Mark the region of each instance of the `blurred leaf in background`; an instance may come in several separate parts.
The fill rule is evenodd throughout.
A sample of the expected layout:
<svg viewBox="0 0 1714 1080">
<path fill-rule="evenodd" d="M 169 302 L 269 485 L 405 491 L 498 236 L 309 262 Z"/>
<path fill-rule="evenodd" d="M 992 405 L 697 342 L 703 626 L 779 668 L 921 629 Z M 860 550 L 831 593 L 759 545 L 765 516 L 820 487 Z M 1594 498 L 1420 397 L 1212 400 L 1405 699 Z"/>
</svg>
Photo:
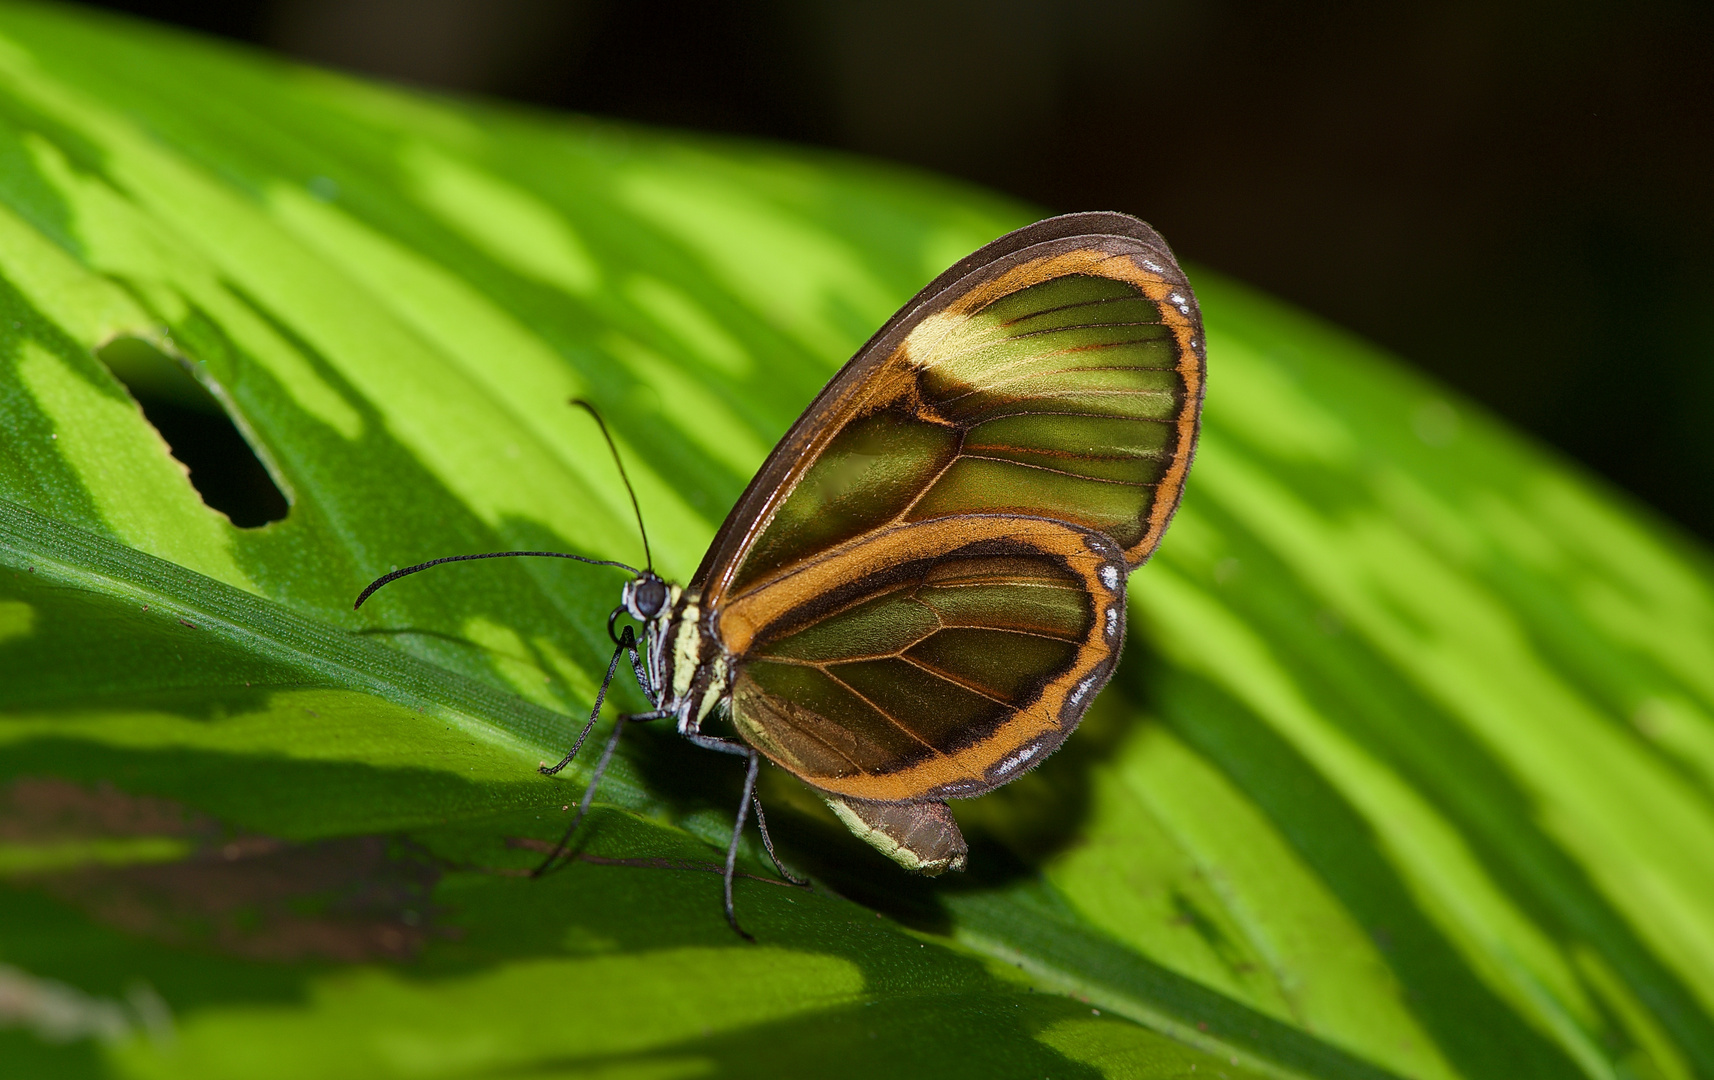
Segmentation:
<svg viewBox="0 0 1714 1080">
<path fill-rule="evenodd" d="M 0 1056 L 17 1076 L 943 1076 L 1714 1077 L 1714 579 L 1706 553 L 1372 349 L 1212 274 L 1194 274 L 1209 328 L 1208 429 L 1184 507 L 1157 559 L 1133 578 L 1133 641 L 1119 674 L 1068 747 L 1021 782 L 956 809 L 972 843 L 971 873 L 930 882 L 895 871 L 777 772 L 763 786 L 786 857 L 817 877 L 813 893 L 780 886 L 752 845 L 737 899 L 761 946 L 740 943 L 721 920 L 715 867 L 740 775 L 666 732 L 638 731 L 605 783 L 582 860 L 540 882 L 523 875 L 564 822 L 588 769 L 543 780 L 594 695 L 620 573 L 555 561 L 474 563 L 398 584 L 353 614 L 355 592 L 389 568 L 440 555 L 529 547 L 636 561 L 641 547 L 601 436 L 565 400 L 596 400 L 621 439 L 663 572 L 682 581 L 769 447 L 855 347 L 926 279 L 1035 212 L 946 182 L 853 160 L 432 100 L 64 9 L 9 4 L 0 11 Z"/>
</svg>

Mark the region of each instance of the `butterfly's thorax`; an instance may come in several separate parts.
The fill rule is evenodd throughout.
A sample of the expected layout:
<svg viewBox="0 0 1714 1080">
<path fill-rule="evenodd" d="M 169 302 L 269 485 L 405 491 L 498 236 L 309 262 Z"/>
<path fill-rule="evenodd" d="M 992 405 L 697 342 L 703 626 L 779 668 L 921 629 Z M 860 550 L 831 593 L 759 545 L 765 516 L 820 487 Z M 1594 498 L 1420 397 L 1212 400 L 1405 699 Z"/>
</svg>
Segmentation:
<svg viewBox="0 0 1714 1080">
<path fill-rule="evenodd" d="M 657 707 L 673 716 L 680 732 L 694 732 L 730 689 L 731 660 L 714 635 L 707 631 L 700 590 L 674 587 L 671 602 L 647 628 L 649 675 L 658 698 Z"/>
</svg>

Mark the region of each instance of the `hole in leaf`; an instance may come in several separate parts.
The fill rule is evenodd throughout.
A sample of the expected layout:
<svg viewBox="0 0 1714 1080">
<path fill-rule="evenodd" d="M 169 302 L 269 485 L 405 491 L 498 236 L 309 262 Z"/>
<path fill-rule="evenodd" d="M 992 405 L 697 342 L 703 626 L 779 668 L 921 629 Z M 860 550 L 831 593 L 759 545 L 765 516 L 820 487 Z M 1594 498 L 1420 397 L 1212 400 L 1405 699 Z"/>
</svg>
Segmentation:
<svg viewBox="0 0 1714 1080">
<path fill-rule="evenodd" d="M 284 518 L 290 509 L 286 498 L 219 401 L 182 364 L 137 337 L 119 337 L 96 350 L 96 354 L 129 391 L 149 421 L 167 443 L 173 456 L 187 467 L 191 482 L 207 506 L 223 513 L 239 528 L 256 528 Z"/>
</svg>

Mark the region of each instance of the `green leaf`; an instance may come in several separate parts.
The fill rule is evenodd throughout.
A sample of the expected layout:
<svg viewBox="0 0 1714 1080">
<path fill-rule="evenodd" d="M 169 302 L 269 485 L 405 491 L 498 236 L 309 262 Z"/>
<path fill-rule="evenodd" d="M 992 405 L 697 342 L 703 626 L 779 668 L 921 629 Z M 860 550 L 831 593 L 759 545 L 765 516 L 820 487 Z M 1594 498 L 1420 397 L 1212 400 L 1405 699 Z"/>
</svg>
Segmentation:
<svg viewBox="0 0 1714 1080">
<path fill-rule="evenodd" d="M 931 881 L 908 877 L 849 835 L 790 777 L 767 775 L 763 795 L 785 856 L 817 878 L 814 892 L 781 886 L 751 842 L 736 893 L 755 947 L 725 928 L 716 871 L 737 798 L 739 771 L 663 731 L 635 730 L 603 785 L 580 861 L 538 881 L 525 875 L 570 816 L 593 754 L 553 781 L 534 772 L 569 746 L 604 670 L 620 572 L 552 560 L 471 563 L 395 584 L 353 613 L 361 586 L 392 567 L 451 553 L 532 548 L 640 560 L 631 508 L 598 432 L 566 400 L 599 402 L 631 468 L 661 571 L 683 581 L 763 455 L 837 367 L 921 282 L 1036 212 L 963 187 L 858 161 L 429 99 L 85 14 L 15 4 L 0 8 L 0 1051 L 10 1074 L 92 1076 L 947 1076 L 1714 1077 L 1714 576 L 1707 556 L 1633 506 L 1372 349 L 1207 271 L 1194 274 L 1210 329 L 1207 431 L 1185 503 L 1156 560 L 1133 578 L 1131 649 L 1078 735 L 1034 774 L 957 810 L 972 843 L 971 872 Z M 290 504 L 283 520 L 242 529 L 210 505 L 213 466 L 181 467 L 175 425 L 229 437 L 233 422 Z"/>
</svg>

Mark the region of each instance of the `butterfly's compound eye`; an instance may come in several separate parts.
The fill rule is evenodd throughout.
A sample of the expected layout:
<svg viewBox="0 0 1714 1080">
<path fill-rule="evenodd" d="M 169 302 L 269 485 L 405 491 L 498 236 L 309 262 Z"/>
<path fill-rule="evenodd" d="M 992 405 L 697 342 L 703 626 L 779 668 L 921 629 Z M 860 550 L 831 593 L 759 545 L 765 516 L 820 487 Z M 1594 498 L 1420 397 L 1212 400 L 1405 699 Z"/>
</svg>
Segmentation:
<svg viewBox="0 0 1714 1080">
<path fill-rule="evenodd" d="M 668 588 L 663 580 L 651 573 L 646 572 L 641 576 L 627 584 L 624 591 L 624 602 L 627 612 L 640 621 L 650 621 L 657 617 L 668 601 Z"/>
</svg>

